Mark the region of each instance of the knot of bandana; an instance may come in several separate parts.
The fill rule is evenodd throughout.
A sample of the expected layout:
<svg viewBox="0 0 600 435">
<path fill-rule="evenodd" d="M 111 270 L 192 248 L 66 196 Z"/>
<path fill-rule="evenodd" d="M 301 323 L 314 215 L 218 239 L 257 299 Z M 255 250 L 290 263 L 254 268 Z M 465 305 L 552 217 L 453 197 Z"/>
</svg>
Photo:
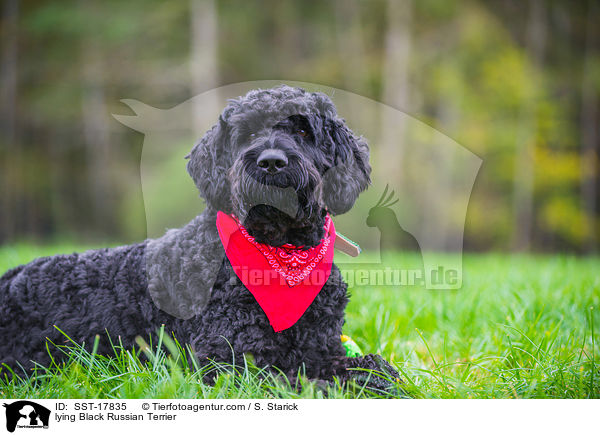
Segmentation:
<svg viewBox="0 0 600 435">
<path fill-rule="evenodd" d="M 235 216 L 218 211 L 216 225 L 226 254 L 236 274 L 251 293 L 265 313 L 273 329 L 278 332 L 293 326 L 310 306 L 330 276 L 333 259 L 334 246 L 336 234 L 334 225 L 330 217 L 326 215 L 325 234 L 319 245 L 309 248 L 299 247 L 289 244 L 276 247 L 256 242 Z"/>
</svg>

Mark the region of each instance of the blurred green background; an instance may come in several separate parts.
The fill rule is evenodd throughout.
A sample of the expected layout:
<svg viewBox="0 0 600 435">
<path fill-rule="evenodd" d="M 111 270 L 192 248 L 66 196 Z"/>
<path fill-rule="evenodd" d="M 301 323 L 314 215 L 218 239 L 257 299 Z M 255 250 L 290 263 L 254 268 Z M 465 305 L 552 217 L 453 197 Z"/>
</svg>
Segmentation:
<svg viewBox="0 0 600 435">
<path fill-rule="evenodd" d="M 119 99 L 132 98 L 160 108 L 169 108 L 214 87 L 251 80 L 280 79 L 309 82 L 341 89 L 387 104 L 425 122 L 481 157 L 484 161 L 475 184 L 466 219 L 465 248 L 472 251 L 492 250 L 596 252 L 600 228 L 598 160 L 599 149 L 600 45 L 600 7 L 594 2 L 449 0 L 219 1 L 197 0 L 164 2 L 156 0 L 104 1 L 34 1 L 2 0 L 1 22 L 0 167 L 0 244 L 26 240 L 41 242 L 68 240 L 80 242 L 117 241 L 128 242 L 145 238 L 146 231 L 139 165 L 144 136 L 118 123 L 110 113 L 131 114 Z"/>
</svg>

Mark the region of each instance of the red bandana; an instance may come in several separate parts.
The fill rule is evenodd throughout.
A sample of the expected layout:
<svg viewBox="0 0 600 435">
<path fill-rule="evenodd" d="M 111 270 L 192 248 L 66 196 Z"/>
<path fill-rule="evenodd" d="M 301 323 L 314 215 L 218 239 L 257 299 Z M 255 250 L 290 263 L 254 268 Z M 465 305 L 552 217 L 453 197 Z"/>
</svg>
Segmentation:
<svg viewBox="0 0 600 435">
<path fill-rule="evenodd" d="M 327 215 L 325 225 L 325 236 L 317 246 L 308 249 L 304 249 L 288 244 L 278 247 L 256 242 L 236 218 L 219 211 L 217 215 L 216 226 L 227 256 L 233 267 L 234 271 L 262 308 L 274 330 L 279 332 L 294 325 L 306 311 L 330 276 L 332 266 L 336 233 L 332 220 Z"/>
</svg>

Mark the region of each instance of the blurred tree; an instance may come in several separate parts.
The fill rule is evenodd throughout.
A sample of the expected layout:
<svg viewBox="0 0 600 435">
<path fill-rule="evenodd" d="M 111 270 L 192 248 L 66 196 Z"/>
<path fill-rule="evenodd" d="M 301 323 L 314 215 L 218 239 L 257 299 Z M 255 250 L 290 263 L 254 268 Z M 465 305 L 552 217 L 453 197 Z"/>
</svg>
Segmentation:
<svg viewBox="0 0 600 435">
<path fill-rule="evenodd" d="M 365 48 L 363 31 L 363 27 L 361 22 L 360 9 L 357 0 L 335 0 L 335 24 L 338 49 L 340 60 L 343 65 L 342 72 L 342 81 L 344 88 L 355 93 L 361 93 L 365 90 L 364 82 L 368 76 L 366 65 L 367 54 Z"/>
<path fill-rule="evenodd" d="M 539 96 L 535 94 L 528 98 L 523 95 L 521 99 L 520 117 L 516 137 L 517 141 L 516 146 L 514 185 L 514 213 L 513 236 L 512 245 L 515 250 L 529 250 L 531 245 L 532 229 L 534 217 L 533 204 L 535 168 L 533 160 L 534 149 L 537 138 L 536 111 L 539 100 Z M 541 79 L 540 71 L 542 66 L 546 26 L 546 10 L 543 0 L 529 0 L 529 17 L 527 43 L 527 50 L 532 64 L 531 68 L 524 67 L 523 71 L 524 75 L 532 74 Z"/>
<path fill-rule="evenodd" d="M 598 133 L 598 122 L 600 115 L 598 108 L 598 97 L 600 81 L 600 66 L 598 48 L 598 24 L 596 20 L 598 16 L 598 6 L 596 2 L 588 0 L 587 5 L 587 11 L 585 47 L 581 85 L 581 120 L 580 124 L 582 145 L 581 172 L 581 189 L 583 209 L 585 213 L 585 224 L 588 230 L 588 235 L 585 245 L 586 252 L 596 252 L 598 247 L 597 221 L 598 175 L 598 158 L 600 137 Z"/>
<path fill-rule="evenodd" d="M 216 87 L 218 83 L 217 58 L 217 18 L 214 1 L 212 0 L 190 0 L 190 62 L 191 84 L 192 95 L 196 95 Z M 195 119 L 201 119 L 204 109 L 211 113 L 210 108 L 203 107 L 198 104 L 194 104 L 192 120 L 193 125 Z M 205 132 L 201 131 L 196 131 L 195 137 L 199 137 Z M 215 106 L 220 103 L 217 101 L 211 101 L 210 105 Z"/>
<path fill-rule="evenodd" d="M 409 67 L 410 63 L 412 8 L 412 0 L 387 0 L 386 5 L 387 25 L 385 37 L 385 45 L 383 75 L 383 92 L 381 98 L 382 102 L 402 111 L 409 111 L 410 103 Z M 404 123 L 398 121 L 397 117 L 390 118 L 384 116 L 382 120 L 382 141 L 380 149 L 376 151 L 387 158 L 380 159 L 382 172 L 393 179 L 387 180 L 397 185 L 402 185 L 402 175 L 404 170 L 403 157 L 406 151 Z"/>
<path fill-rule="evenodd" d="M 90 226 L 101 234 L 109 233 L 116 225 L 115 206 L 112 194 L 115 187 L 111 183 L 110 171 L 111 163 L 115 156 L 111 156 L 110 133 L 108 122 L 109 111 L 106 102 L 105 82 L 107 78 L 107 72 L 104 65 L 105 61 L 103 48 L 107 45 L 101 39 L 103 35 L 102 22 L 91 18 L 104 14 L 100 4 L 85 0 L 81 4 L 82 19 L 89 21 L 91 31 L 85 32 L 80 36 L 81 64 L 81 71 L 82 99 L 81 103 L 83 131 L 83 139 L 86 147 L 88 186 L 91 198 Z"/>
<path fill-rule="evenodd" d="M 18 169 L 21 151 L 17 134 L 17 121 L 16 116 L 17 108 L 18 70 L 18 24 L 19 4 L 18 0 L 4 0 L 1 32 L 2 38 L 2 55 L 0 67 L 1 86 L 0 113 L 0 157 L 2 161 L 0 179 L 2 187 L 0 191 L 0 240 L 7 238 L 9 234 L 15 233 L 18 216 L 14 208 L 16 192 L 15 186 L 20 183 L 20 175 Z"/>
</svg>

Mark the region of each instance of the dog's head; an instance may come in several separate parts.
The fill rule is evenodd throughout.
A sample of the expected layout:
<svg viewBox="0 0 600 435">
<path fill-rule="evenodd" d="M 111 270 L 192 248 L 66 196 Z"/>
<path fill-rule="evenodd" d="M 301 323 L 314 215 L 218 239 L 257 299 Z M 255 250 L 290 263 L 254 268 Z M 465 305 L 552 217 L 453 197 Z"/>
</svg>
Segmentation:
<svg viewBox="0 0 600 435">
<path fill-rule="evenodd" d="M 187 168 L 201 194 L 206 200 L 209 207 L 238 215 L 252 234 L 252 226 L 271 226 L 276 220 L 278 228 L 274 228 L 264 241 L 273 245 L 295 242 L 289 238 L 278 238 L 277 233 L 292 227 L 298 229 L 321 225 L 326 211 L 335 214 L 345 213 L 352 207 L 358 196 L 370 182 L 369 150 L 366 142 L 354 134 L 337 115 L 334 103 L 323 93 L 308 93 L 302 89 L 283 86 L 268 90 L 255 90 L 240 98 L 231 100 L 216 124 L 191 151 Z"/>
</svg>

